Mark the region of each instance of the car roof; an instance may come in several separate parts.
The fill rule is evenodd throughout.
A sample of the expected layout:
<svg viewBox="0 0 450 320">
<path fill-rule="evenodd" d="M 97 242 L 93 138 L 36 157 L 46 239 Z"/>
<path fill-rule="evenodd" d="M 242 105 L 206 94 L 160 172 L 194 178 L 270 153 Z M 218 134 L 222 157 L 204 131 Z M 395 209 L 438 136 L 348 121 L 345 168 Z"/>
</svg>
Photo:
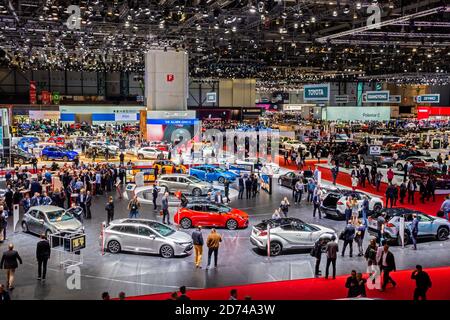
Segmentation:
<svg viewBox="0 0 450 320">
<path fill-rule="evenodd" d="M 188 177 L 186 178 L 192 177 L 191 175 L 187 174 L 179 173 L 175 173 L 177 174 L 165 174 L 160 176 L 160 178 L 173 177 Z"/>
<path fill-rule="evenodd" d="M 297 218 L 289 217 L 288 218 L 274 219 L 269 219 L 261 221 L 266 224 L 269 223 L 272 225 L 277 226 L 291 224 L 289 223 L 296 221 L 294 222 L 306 223 L 302 220 Z"/>
<path fill-rule="evenodd" d="M 397 216 L 405 214 L 410 214 L 414 213 L 419 214 L 424 214 L 424 213 L 419 211 L 406 208 L 398 207 L 400 208 L 384 208 L 383 207 L 382 212 L 386 212 L 388 215 L 393 216 Z"/>
<path fill-rule="evenodd" d="M 65 209 L 57 206 L 49 205 L 41 205 L 39 206 L 35 206 L 30 208 L 30 210 L 33 209 L 41 211 L 45 213 L 46 212 L 51 212 L 61 210 L 67 210 Z"/>
</svg>

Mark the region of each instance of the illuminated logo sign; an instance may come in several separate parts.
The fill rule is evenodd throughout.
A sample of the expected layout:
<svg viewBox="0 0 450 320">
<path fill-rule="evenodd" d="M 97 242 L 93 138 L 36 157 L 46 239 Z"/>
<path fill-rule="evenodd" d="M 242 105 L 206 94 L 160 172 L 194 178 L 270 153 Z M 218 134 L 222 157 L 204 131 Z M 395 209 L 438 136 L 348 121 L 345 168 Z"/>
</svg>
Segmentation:
<svg viewBox="0 0 450 320">
<path fill-rule="evenodd" d="M 167 82 L 173 82 L 174 80 L 174 74 L 167 74 L 166 78 Z"/>
<path fill-rule="evenodd" d="M 304 88 L 304 101 L 329 101 L 330 97 L 330 84 L 320 84 L 318 85 L 305 85 Z"/>
</svg>

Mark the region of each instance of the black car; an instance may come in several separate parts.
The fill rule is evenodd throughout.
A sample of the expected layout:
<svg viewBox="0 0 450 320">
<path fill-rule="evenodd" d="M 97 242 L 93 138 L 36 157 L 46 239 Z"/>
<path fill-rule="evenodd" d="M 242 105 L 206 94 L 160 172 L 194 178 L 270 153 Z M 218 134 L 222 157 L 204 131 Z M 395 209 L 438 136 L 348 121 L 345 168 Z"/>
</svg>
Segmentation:
<svg viewBox="0 0 450 320">
<path fill-rule="evenodd" d="M 85 151 L 85 156 L 88 158 L 92 158 L 95 151 L 97 157 L 102 156 L 103 158 L 106 154 L 107 147 L 106 145 L 104 146 L 92 146 L 88 147 Z M 113 158 L 118 155 L 114 152 L 110 150 L 108 154 L 109 158 Z"/>
<path fill-rule="evenodd" d="M 430 157 L 430 153 L 428 152 L 423 152 L 418 150 L 406 149 L 401 149 L 397 151 L 399 161 L 400 160 L 404 160 L 410 157 Z"/>
<path fill-rule="evenodd" d="M 293 189 L 296 183 L 300 178 L 300 175 L 299 175 L 294 172 L 288 172 L 288 173 L 281 175 L 280 176 L 278 179 L 278 183 L 279 185 Z"/>
<path fill-rule="evenodd" d="M 335 155 L 334 154 L 333 160 L 338 162 L 340 166 L 344 166 L 347 160 L 350 162 L 350 166 L 354 166 L 359 164 L 360 162 L 357 154 L 356 153 L 352 153 L 346 152 L 344 153 L 339 153 Z"/>
</svg>

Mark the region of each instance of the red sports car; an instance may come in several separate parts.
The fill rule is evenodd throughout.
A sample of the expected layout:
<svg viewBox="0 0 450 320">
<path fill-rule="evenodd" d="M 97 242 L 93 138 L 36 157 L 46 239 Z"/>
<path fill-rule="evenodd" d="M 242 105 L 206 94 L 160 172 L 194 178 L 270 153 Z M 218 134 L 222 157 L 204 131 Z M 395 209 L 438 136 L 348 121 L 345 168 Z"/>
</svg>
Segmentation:
<svg viewBox="0 0 450 320">
<path fill-rule="evenodd" d="M 248 225 L 248 214 L 240 210 L 226 206 L 226 205 L 202 201 L 203 202 L 195 201 L 193 202 L 189 202 L 185 207 L 178 210 L 174 217 L 174 222 L 185 229 L 195 226 L 222 227 L 232 230 L 239 228 L 246 228 Z"/>
</svg>

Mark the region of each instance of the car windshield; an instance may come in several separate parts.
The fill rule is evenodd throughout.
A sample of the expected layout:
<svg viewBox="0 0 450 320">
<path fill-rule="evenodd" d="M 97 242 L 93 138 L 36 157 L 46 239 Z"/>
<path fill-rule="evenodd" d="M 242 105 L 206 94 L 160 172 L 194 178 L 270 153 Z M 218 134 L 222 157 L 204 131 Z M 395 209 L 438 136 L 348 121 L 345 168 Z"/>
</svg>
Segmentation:
<svg viewBox="0 0 450 320">
<path fill-rule="evenodd" d="M 194 176 L 189 176 L 188 180 L 193 183 L 198 183 L 202 181 L 203 180 L 201 180 L 198 178 Z"/>
<path fill-rule="evenodd" d="M 149 223 L 145 223 L 161 235 L 164 236 L 168 236 L 174 233 L 176 231 L 171 228 L 162 224 L 155 222 L 147 222 Z"/>
<path fill-rule="evenodd" d="M 231 211 L 231 208 L 224 205 L 217 205 L 217 208 L 218 206 L 220 212 L 223 213 L 227 213 Z"/>
<path fill-rule="evenodd" d="M 74 217 L 69 213 L 64 210 L 59 210 L 55 211 L 47 212 L 46 214 L 50 222 L 56 222 L 67 221 L 73 219 Z"/>
</svg>

